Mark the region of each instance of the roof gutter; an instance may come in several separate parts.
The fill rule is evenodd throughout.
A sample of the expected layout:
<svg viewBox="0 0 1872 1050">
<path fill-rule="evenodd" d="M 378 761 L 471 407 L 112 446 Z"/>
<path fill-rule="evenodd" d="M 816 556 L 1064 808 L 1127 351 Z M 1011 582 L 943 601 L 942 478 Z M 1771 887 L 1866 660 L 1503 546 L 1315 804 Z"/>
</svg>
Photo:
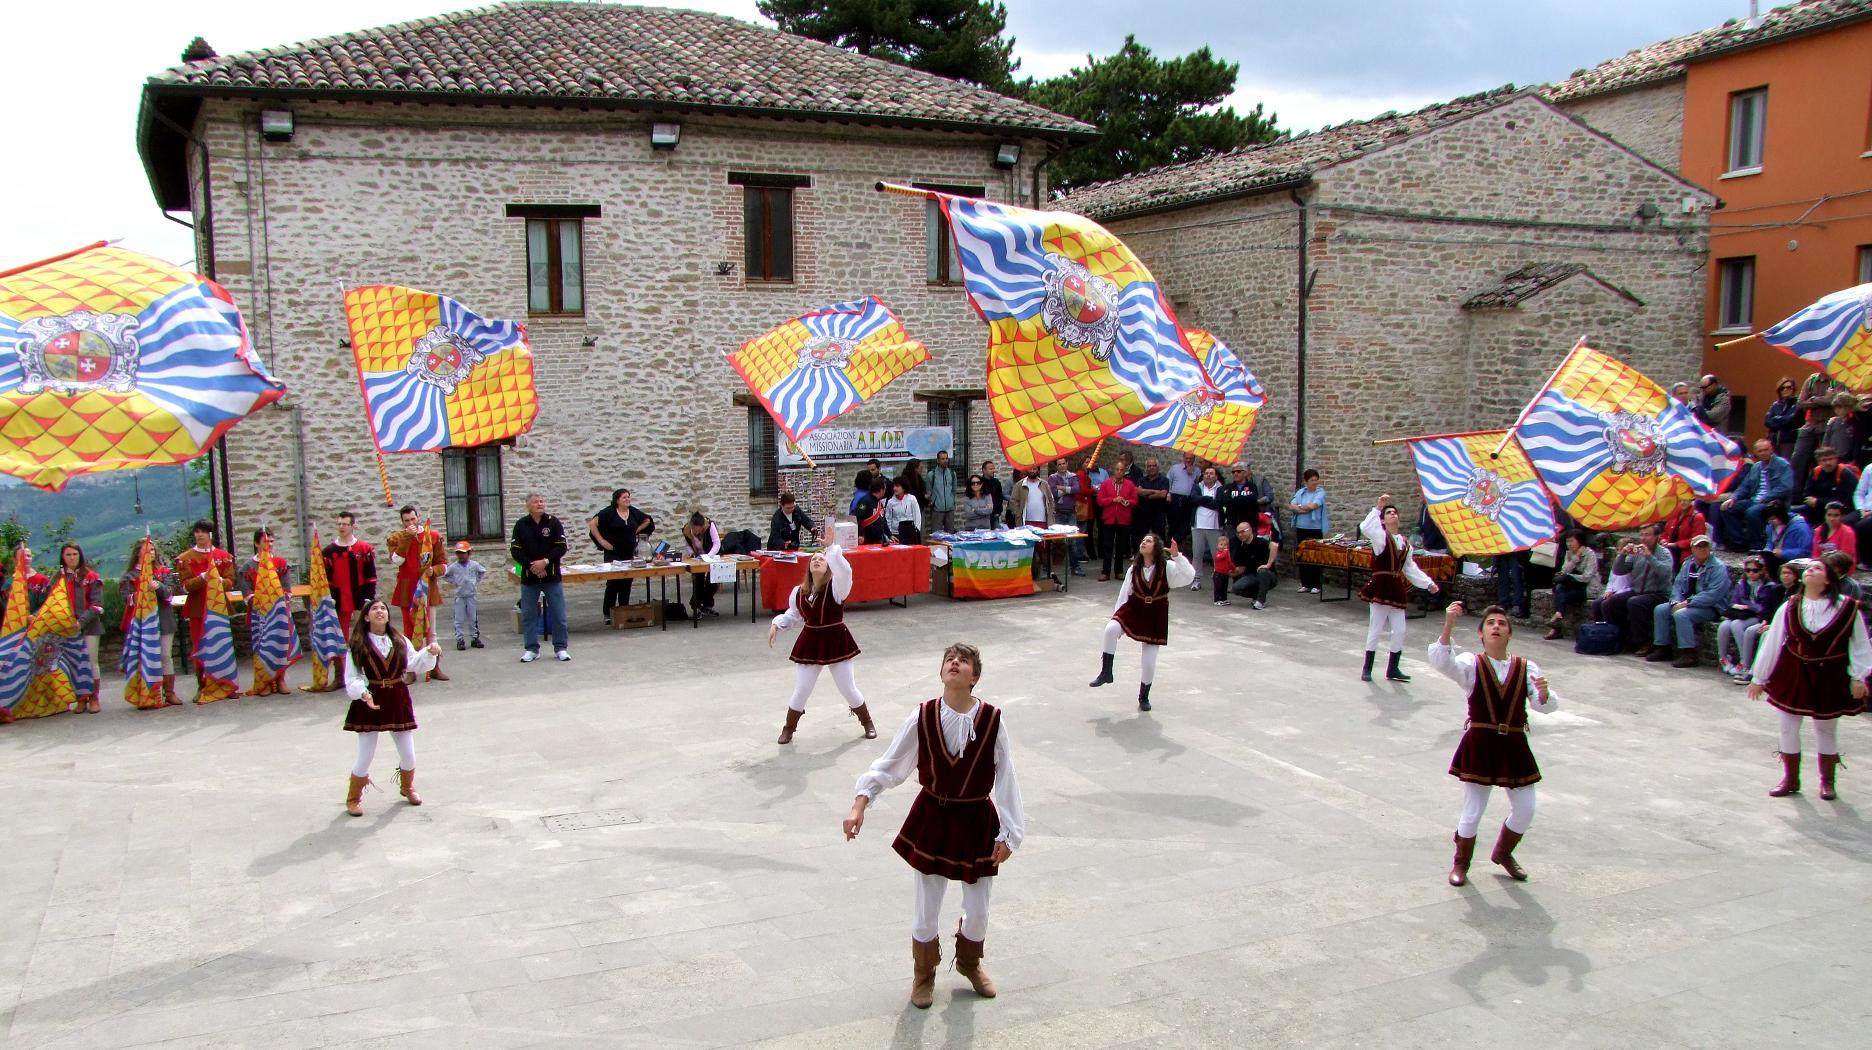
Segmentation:
<svg viewBox="0 0 1872 1050">
<path fill-rule="evenodd" d="M 1787 40 L 1833 30 L 1853 23 L 1872 19 L 1872 9 L 1843 15 L 1808 26 L 1755 39 L 1745 39 L 1733 43 L 1692 52 L 1681 60 L 1686 64 L 1726 56 L 1739 52 L 1780 43 Z"/>
<path fill-rule="evenodd" d="M 1293 191 L 1310 186 L 1313 182 L 1311 172 L 1255 186 L 1224 191 L 1109 212 L 1085 212 L 1100 223 L 1143 217 L 1196 206 L 1259 196 L 1284 190 Z M 1071 207 L 1070 195 L 1062 203 Z"/>
</svg>

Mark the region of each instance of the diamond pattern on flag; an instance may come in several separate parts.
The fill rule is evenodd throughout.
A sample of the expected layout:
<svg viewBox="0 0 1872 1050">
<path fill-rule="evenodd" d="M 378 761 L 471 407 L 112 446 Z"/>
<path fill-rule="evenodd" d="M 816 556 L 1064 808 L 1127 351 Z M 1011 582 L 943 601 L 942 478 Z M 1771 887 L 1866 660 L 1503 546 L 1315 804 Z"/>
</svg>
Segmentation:
<svg viewBox="0 0 1872 1050">
<path fill-rule="evenodd" d="M 1496 459 L 1491 454 L 1507 432 L 1495 431 L 1467 435 L 1413 439 L 1408 442 L 1427 509 L 1455 554 L 1491 555 L 1526 549 L 1553 538 L 1558 528 L 1550 497 L 1524 451 L 1511 439 Z"/>
<path fill-rule="evenodd" d="M 1855 392 L 1872 388 L 1872 282 L 1829 294 L 1760 334 L 1761 341 L 1817 366 Z"/>
<path fill-rule="evenodd" d="M 728 359 L 786 436 L 796 444 L 816 428 L 851 410 L 900 376 L 930 359 L 926 346 L 911 338 L 888 307 L 876 297 L 832 305 L 799 316 L 745 342 Z"/>
<path fill-rule="evenodd" d="M 482 444 L 523 434 L 531 428 L 538 413 L 532 359 L 523 324 L 484 318 L 446 296 L 398 286 L 368 285 L 345 292 L 344 303 L 368 419 L 379 450 L 386 453 L 425 451 Z"/>
<path fill-rule="evenodd" d="M 1185 329 L 1185 334 L 1204 371 L 1200 387 L 1162 406 L 1143 419 L 1118 431 L 1116 437 L 1146 446 L 1168 448 L 1217 463 L 1234 463 L 1244 446 L 1267 399 L 1261 383 L 1222 341 L 1204 329 Z"/>
</svg>

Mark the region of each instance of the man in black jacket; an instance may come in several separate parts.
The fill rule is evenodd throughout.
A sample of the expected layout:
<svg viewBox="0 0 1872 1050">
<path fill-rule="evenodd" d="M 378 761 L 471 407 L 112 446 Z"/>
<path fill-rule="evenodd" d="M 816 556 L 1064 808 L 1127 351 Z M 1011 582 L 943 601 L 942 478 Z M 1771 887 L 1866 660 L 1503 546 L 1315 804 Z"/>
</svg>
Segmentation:
<svg viewBox="0 0 1872 1050">
<path fill-rule="evenodd" d="M 1227 536 L 1234 536 L 1237 524 L 1248 523 L 1251 527 L 1258 521 L 1261 508 L 1261 499 L 1259 490 L 1249 478 L 1248 469 L 1243 463 L 1232 467 L 1230 483 L 1225 484 L 1220 494 L 1222 505 L 1222 527 Z"/>
<path fill-rule="evenodd" d="M 859 501 L 854 513 L 858 523 L 861 543 L 875 545 L 887 544 L 891 542 L 885 515 L 885 504 L 888 482 L 881 476 L 873 479 L 870 490 Z"/>
<path fill-rule="evenodd" d="M 1235 594 L 1250 598 L 1254 609 L 1265 609 L 1267 601 L 1274 591 L 1277 581 L 1274 568 L 1280 549 L 1278 534 L 1264 514 L 1260 527 L 1252 526 L 1246 521 L 1239 522 L 1229 541 L 1229 550 L 1234 566 L 1230 573 L 1214 573 L 1214 605 L 1225 606 L 1231 604 L 1228 597 L 1231 590 Z"/>
<path fill-rule="evenodd" d="M 538 620 L 541 597 L 545 599 L 556 656 L 560 662 L 570 661 L 560 563 L 567 550 L 567 538 L 560 520 L 545 512 L 545 498 L 537 492 L 527 497 L 528 513 L 516 521 L 511 534 L 510 553 L 522 574 L 520 601 L 524 649 L 521 661 L 527 664 L 537 659 L 540 641 Z"/>
<path fill-rule="evenodd" d="M 995 460 L 984 460 L 981 465 L 982 489 L 983 493 L 991 497 L 993 502 L 991 522 L 998 524 L 1002 522 L 1006 495 L 1001 481 L 994 474 Z"/>
<path fill-rule="evenodd" d="M 1824 522 L 1826 505 L 1837 501 L 1850 511 L 1845 524 L 1854 524 L 1859 516 L 1854 507 L 1859 478 L 1859 471 L 1850 464 L 1841 461 L 1838 451 L 1830 446 L 1822 446 L 1817 450 L 1818 466 L 1814 468 L 1805 487 L 1800 511 L 1807 519 L 1810 525 L 1819 526 Z"/>
<path fill-rule="evenodd" d="M 780 497 L 780 505 L 771 518 L 766 549 L 779 551 L 796 549 L 813 538 L 816 526 L 810 516 L 797 506 L 796 499 L 792 493 L 783 493 Z"/>
</svg>

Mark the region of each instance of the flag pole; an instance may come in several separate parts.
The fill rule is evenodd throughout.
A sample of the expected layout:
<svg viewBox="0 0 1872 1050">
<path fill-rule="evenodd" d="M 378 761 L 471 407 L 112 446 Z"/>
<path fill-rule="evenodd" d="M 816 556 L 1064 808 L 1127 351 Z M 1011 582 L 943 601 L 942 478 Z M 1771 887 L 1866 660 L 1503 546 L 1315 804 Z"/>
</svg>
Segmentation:
<svg viewBox="0 0 1872 1050">
<path fill-rule="evenodd" d="M 1714 350 L 1720 350 L 1732 346 L 1759 340 L 1761 336 L 1757 333 L 1751 333 L 1751 334 L 1717 343 L 1713 347 Z"/>
<path fill-rule="evenodd" d="M 1556 367 L 1552 374 L 1518 415 L 1516 421 L 1506 430 L 1501 440 L 1490 454 L 1490 459 L 1498 459 L 1501 454 L 1526 416 L 1557 379 L 1561 372 L 1579 350 L 1587 345 L 1587 335 L 1582 335 L 1571 350 Z"/>
<path fill-rule="evenodd" d="M 1373 447 L 1405 444 L 1410 442 L 1447 439 L 1489 435 L 1500 432 L 1492 429 L 1475 431 L 1381 439 L 1375 439 L 1371 442 Z"/>
<path fill-rule="evenodd" d="M 937 199 L 940 194 L 935 191 L 883 181 L 879 180 L 874 185 L 875 191 L 882 193 L 889 193 L 931 200 Z"/>
</svg>

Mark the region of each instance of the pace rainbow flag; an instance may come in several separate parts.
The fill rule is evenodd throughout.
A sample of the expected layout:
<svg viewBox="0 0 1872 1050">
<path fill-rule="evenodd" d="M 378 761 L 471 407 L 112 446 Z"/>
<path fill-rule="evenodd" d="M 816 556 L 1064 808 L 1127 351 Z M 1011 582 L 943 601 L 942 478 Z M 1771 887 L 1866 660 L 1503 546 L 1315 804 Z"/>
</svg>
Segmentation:
<svg viewBox="0 0 1872 1050">
<path fill-rule="evenodd" d="M 0 711 L 6 721 L 12 720 L 12 712 L 23 697 L 31 677 L 32 647 L 28 635 L 30 604 L 27 579 L 30 574 L 30 559 L 23 545 L 14 555 L 4 614 L 0 616 Z"/>
<path fill-rule="evenodd" d="M 226 584 L 219 571 L 210 571 L 205 574 L 206 590 L 202 635 L 194 644 L 194 662 L 201 679 L 201 686 L 194 702 L 202 705 L 239 695 L 238 666 L 233 643 Z"/>
<path fill-rule="evenodd" d="M 1086 447 L 1202 386 L 1202 370 L 1154 276 L 1125 244 L 1091 219 L 1070 212 L 1037 210 L 881 183 L 880 189 L 937 200 L 948 223 L 971 303 L 989 326 L 987 392 L 1002 449 L 1014 466 L 1029 468 Z"/>
<path fill-rule="evenodd" d="M 332 595 L 321 552 L 323 548 L 318 533 L 314 529 L 311 546 L 313 552 L 308 573 L 309 589 L 310 653 L 312 668 L 312 685 L 305 691 L 316 692 L 326 691 L 338 670 L 336 662 L 346 651 L 347 641 L 336 601 Z"/>
<path fill-rule="evenodd" d="M 84 638 L 80 631 L 69 588 L 56 580 L 40 609 L 32 615 L 27 634 L 31 648 L 30 678 L 22 698 L 12 711 L 16 718 L 42 717 L 65 712 L 79 695 L 94 694 L 97 685 Z"/>
<path fill-rule="evenodd" d="M 950 549 L 953 598 L 993 599 L 1032 594 L 1034 590 L 1032 578 L 1033 546 L 1005 541 L 955 544 Z"/>
<path fill-rule="evenodd" d="M 926 346 L 910 337 L 896 317 L 876 296 L 832 305 L 792 318 L 770 331 L 746 341 L 728 359 L 783 433 L 796 444 L 814 429 L 858 406 L 899 376 L 931 359 Z"/>
<path fill-rule="evenodd" d="M 229 293 L 215 282 L 150 257 L 100 243 L 71 253 L 0 273 L 0 471 L 55 492 L 77 474 L 186 462 L 204 453 L 241 419 L 284 396 L 285 386 L 267 373 L 254 353 L 245 325 Z"/>
<path fill-rule="evenodd" d="M 153 709 L 165 706 L 162 685 L 162 637 L 160 631 L 160 611 L 155 584 L 155 564 L 153 543 L 139 541 L 137 584 L 133 594 L 125 597 L 131 608 L 129 623 L 123 639 L 119 668 L 126 676 L 124 700 L 138 709 Z"/>
<path fill-rule="evenodd" d="M 1557 502 L 1579 524 L 1592 529 L 1613 529 L 1662 520 L 1692 499 L 1712 497 L 1732 483 L 1742 458 L 1739 447 L 1701 422 L 1654 381 L 1628 365 L 1586 345 L 1582 339 L 1525 411 L 1513 431 L 1533 466 Z"/>
<path fill-rule="evenodd" d="M 1205 329 L 1184 329 L 1202 369 L 1200 385 L 1116 433 L 1118 438 L 1140 444 L 1185 452 L 1216 463 L 1234 463 L 1253 430 L 1258 413 L 1268 400 L 1263 386 L 1226 344 Z"/>
<path fill-rule="evenodd" d="M 1854 391 L 1872 390 L 1872 282 L 1829 294 L 1760 334 L 1761 340 L 1798 358 L 1810 362 Z"/>
<path fill-rule="evenodd" d="M 1511 439 L 1496 458 L 1493 453 L 1508 432 L 1488 431 L 1469 434 L 1414 438 L 1408 442 L 1427 509 L 1455 554 L 1492 555 L 1527 549 L 1554 537 L 1558 526 L 1549 495 L 1525 452 Z"/>
<path fill-rule="evenodd" d="M 523 324 L 484 318 L 446 296 L 399 286 L 369 285 L 347 290 L 344 305 L 367 415 L 378 450 L 384 453 L 429 451 L 500 441 L 529 431 L 537 415 L 532 356 Z"/>
</svg>

